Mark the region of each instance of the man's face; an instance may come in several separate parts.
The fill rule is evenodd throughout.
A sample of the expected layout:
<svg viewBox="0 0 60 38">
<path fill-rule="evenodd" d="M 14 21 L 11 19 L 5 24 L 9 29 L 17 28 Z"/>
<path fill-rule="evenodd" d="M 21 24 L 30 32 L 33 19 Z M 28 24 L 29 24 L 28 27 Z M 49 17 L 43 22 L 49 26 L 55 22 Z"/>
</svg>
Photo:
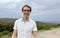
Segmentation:
<svg viewBox="0 0 60 38">
<path fill-rule="evenodd" d="M 30 8 L 26 7 L 23 8 L 23 13 L 24 17 L 29 17 L 30 13 Z"/>
</svg>

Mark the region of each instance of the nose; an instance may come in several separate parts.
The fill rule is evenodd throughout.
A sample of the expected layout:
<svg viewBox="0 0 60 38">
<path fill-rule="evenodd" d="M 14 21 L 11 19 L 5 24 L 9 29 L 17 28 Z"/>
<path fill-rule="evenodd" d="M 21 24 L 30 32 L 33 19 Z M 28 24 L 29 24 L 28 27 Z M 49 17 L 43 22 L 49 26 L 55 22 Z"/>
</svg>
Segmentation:
<svg viewBox="0 0 60 38">
<path fill-rule="evenodd" d="M 24 11 L 27 13 L 28 13 L 28 11 Z"/>
</svg>

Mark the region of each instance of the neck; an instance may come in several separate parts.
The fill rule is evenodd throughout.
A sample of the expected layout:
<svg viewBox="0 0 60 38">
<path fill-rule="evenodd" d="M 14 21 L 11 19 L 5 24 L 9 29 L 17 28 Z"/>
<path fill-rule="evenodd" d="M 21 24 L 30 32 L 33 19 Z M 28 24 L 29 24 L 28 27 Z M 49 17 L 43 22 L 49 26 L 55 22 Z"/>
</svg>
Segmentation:
<svg viewBox="0 0 60 38">
<path fill-rule="evenodd" d="M 29 17 L 25 18 L 27 17 L 23 17 L 23 20 L 24 22 L 29 21 Z"/>
</svg>

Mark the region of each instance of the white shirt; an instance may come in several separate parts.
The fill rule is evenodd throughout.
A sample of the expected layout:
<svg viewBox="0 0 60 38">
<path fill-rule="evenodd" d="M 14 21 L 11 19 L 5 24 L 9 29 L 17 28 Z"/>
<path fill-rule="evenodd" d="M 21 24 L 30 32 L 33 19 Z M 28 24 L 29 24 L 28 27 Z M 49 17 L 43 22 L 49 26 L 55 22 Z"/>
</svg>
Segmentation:
<svg viewBox="0 0 60 38">
<path fill-rule="evenodd" d="M 16 19 L 14 26 L 14 28 L 12 29 L 17 30 L 17 38 L 32 38 L 32 31 L 37 31 L 37 27 L 35 22 L 33 20 L 29 19 L 29 21 L 25 23 L 24 22 L 22 18 L 17 20 Z"/>
</svg>

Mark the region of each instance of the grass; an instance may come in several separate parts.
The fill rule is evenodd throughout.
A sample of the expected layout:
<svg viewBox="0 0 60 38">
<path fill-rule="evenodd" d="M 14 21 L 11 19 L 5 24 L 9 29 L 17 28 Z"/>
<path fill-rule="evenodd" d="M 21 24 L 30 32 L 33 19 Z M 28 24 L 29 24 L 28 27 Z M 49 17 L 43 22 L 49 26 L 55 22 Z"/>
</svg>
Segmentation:
<svg viewBox="0 0 60 38">
<path fill-rule="evenodd" d="M 12 32 L 4 31 L 2 32 L 0 32 L 0 38 L 11 38 L 12 34 Z M 37 32 L 42 32 L 47 30 L 40 30 Z M 56 29 L 58 28 L 51 28 L 51 30 Z M 9 33 L 6 33 L 7 32 Z"/>
<path fill-rule="evenodd" d="M 48 30 L 44 30 L 43 28 L 42 30 L 38 30 L 38 32 L 43 32 Z M 49 30 L 59 29 L 58 28 L 51 28 Z M 60 27 L 59 27 L 60 28 Z"/>
<path fill-rule="evenodd" d="M 11 38 L 12 32 L 6 31 L 2 31 L 4 32 L 0 32 L 0 38 Z"/>
<path fill-rule="evenodd" d="M 11 38 L 11 37 L 7 35 L 3 35 L 3 36 L 0 37 L 2 38 Z"/>
</svg>

